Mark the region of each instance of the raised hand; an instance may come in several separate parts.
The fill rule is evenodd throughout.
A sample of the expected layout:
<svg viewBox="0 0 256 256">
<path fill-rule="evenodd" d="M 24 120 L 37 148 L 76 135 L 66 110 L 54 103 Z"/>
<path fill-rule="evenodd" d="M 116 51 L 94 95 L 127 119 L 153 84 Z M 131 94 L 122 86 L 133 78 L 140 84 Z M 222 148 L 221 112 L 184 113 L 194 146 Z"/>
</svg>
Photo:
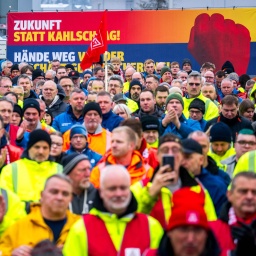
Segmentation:
<svg viewBox="0 0 256 256">
<path fill-rule="evenodd" d="M 188 45 L 188 49 L 200 65 L 207 61 L 214 63 L 216 67 L 216 70 L 220 70 L 225 61 L 229 60 L 233 64 L 235 71 L 240 75 L 246 73 L 248 67 L 250 56 L 250 42 L 251 40 L 249 30 L 244 26 L 240 24 L 235 24 L 234 20 L 224 19 L 224 16 L 220 14 L 214 14 L 210 16 L 204 13 L 197 16 L 194 25 L 191 29 L 189 42 Z"/>
</svg>

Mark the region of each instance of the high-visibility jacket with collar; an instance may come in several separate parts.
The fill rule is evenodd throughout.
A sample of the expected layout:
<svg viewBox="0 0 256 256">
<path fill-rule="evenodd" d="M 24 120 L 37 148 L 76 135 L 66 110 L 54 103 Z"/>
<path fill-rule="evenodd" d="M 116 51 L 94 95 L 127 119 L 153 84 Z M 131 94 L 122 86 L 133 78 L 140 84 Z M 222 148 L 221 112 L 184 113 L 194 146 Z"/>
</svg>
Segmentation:
<svg viewBox="0 0 256 256">
<path fill-rule="evenodd" d="M 41 210 L 41 206 L 37 204 L 31 206 L 31 212 L 25 217 L 19 220 L 13 225 L 6 230 L 0 240 L 0 250 L 2 256 L 10 256 L 12 251 L 19 246 L 26 245 L 34 247 L 37 243 L 43 240 L 48 239 L 54 242 L 54 237 L 53 233 L 51 229 L 45 222 L 42 215 Z M 66 215 L 67 219 L 65 224 L 55 245 L 63 246 L 66 240 L 69 231 L 71 227 L 76 221 L 80 219 L 81 216 L 70 213 L 67 209 Z"/>
<path fill-rule="evenodd" d="M 144 181 L 138 182 L 131 186 L 131 189 L 138 202 L 138 211 L 143 213 L 148 214 L 155 218 L 159 221 L 163 228 L 167 227 L 171 215 L 172 201 L 172 193 L 167 187 L 163 187 L 160 194 L 158 196 L 152 197 L 149 194 L 149 189 L 152 185 L 152 183 L 146 180 L 142 180 Z M 217 216 L 216 217 L 216 212 L 211 198 L 207 190 L 203 188 L 201 184 L 188 173 L 185 169 L 181 167 L 180 170 L 181 187 L 190 187 L 195 192 L 199 193 L 203 190 L 205 197 L 205 202 L 204 207 L 207 217 L 209 221 L 216 220 Z"/>
<path fill-rule="evenodd" d="M 129 244 L 132 250 L 137 247 L 139 241 L 141 241 L 141 247 L 146 244 L 146 248 L 144 248 L 143 254 L 140 251 L 139 255 L 147 255 L 146 254 L 146 250 L 158 248 L 163 232 L 163 231 L 158 221 L 151 217 L 143 214 L 139 218 L 136 212 L 137 206 L 137 202 L 133 196 L 126 212 L 121 216 L 108 212 L 104 207 L 101 199 L 99 199 L 99 193 L 97 193 L 95 201 L 94 208 L 90 211 L 88 221 L 86 222 L 82 219 L 76 222 L 71 229 L 67 238 L 63 251 L 65 256 L 73 255 L 86 256 L 94 256 L 117 255 L 124 256 L 123 251 L 125 245 Z M 142 224 L 141 229 L 139 226 L 133 231 L 127 227 L 134 224 Z M 92 254 L 88 252 L 93 248 L 97 251 Z M 134 241 L 127 241 L 131 236 L 135 237 Z M 94 225 L 98 230 L 93 229 Z M 139 221 L 137 218 L 141 219 L 144 221 Z M 107 245 L 102 247 L 102 243 Z M 86 226 L 85 223 L 89 223 Z"/>
<path fill-rule="evenodd" d="M 208 157 L 209 155 L 212 159 L 213 158 L 217 165 L 220 169 L 224 170 L 224 164 L 222 164 L 222 161 L 235 154 L 236 154 L 235 149 L 232 147 L 231 147 L 227 150 L 223 156 L 220 156 L 216 154 L 213 152 L 211 146 L 208 152 Z"/>
<path fill-rule="evenodd" d="M 90 149 L 101 155 L 103 155 L 110 149 L 111 143 L 111 137 L 112 133 L 109 131 L 105 129 L 100 125 L 98 125 L 98 127 L 94 133 L 92 134 L 88 133 L 88 139 L 87 137 L 88 146 Z M 63 151 L 67 151 L 70 147 L 70 129 L 63 134 Z"/>
<path fill-rule="evenodd" d="M 256 150 L 254 150 L 246 153 L 240 157 L 236 165 L 235 169 L 233 173 L 233 177 L 235 177 L 235 175 L 241 172 L 247 171 L 256 172 Z"/>
<path fill-rule="evenodd" d="M 193 98 L 191 98 L 183 97 L 184 105 L 183 113 L 187 119 L 189 116 L 189 111 L 188 109 L 191 102 L 196 98 L 200 99 L 205 102 L 205 113 L 203 117 L 206 121 L 210 120 L 213 118 L 218 116 L 219 115 L 219 111 L 217 106 L 208 98 L 206 98 L 201 92 L 197 97 Z"/>
<path fill-rule="evenodd" d="M 0 188 L 0 195 L 2 195 L 4 199 L 6 208 L 5 213 L 3 220 L 0 224 L 0 238 L 2 234 L 9 226 L 10 226 L 13 224 L 19 219 L 25 216 L 26 216 L 25 205 L 25 203 L 20 201 L 20 200 L 17 195 L 16 195 L 10 191 Z"/>
<path fill-rule="evenodd" d="M 151 178 L 151 177 L 153 173 L 153 169 L 151 166 L 144 164 L 144 161 L 141 155 L 138 151 L 133 151 L 132 157 L 129 166 L 126 167 L 130 175 L 131 179 L 131 184 L 133 184 L 138 181 L 142 180 L 144 178 Z M 110 150 L 101 160 L 99 164 L 93 168 L 90 177 L 90 182 L 97 188 L 99 188 L 99 182 L 101 170 L 107 165 L 111 165 L 116 164 L 116 161 Z"/>
<path fill-rule="evenodd" d="M 45 161 L 41 163 L 37 163 L 36 161 L 30 160 L 27 156 L 21 159 L 5 166 L 2 170 L 0 178 L 0 183 L 3 188 L 8 189 L 17 194 L 20 200 L 28 202 L 28 201 L 32 201 L 37 202 L 40 198 L 40 194 L 44 187 L 46 179 L 54 174 L 62 172 L 62 166 L 57 163 L 50 161 Z"/>
</svg>

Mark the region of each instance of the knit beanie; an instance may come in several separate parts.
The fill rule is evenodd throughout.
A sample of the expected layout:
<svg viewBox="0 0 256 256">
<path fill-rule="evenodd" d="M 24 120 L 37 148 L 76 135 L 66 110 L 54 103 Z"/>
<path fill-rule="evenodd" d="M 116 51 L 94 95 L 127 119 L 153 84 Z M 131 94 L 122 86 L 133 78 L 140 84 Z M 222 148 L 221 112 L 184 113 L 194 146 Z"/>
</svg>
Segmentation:
<svg viewBox="0 0 256 256">
<path fill-rule="evenodd" d="M 21 118 L 23 117 L 23 113 L 22 109 L 18 104 L 14 104 L 14 107 L 13 112 L 18 113 Z"/>
<path fill-rule="evenodd" d="M 45 76 L 44 72 L 40 69 L 35 69 L 32 73 L 32 81 L 33 81 L 38 77 L 40 76 L 44 77 Z"/>
<path fill-rule="evenodd" d="M 182 63 L 182 68 L 184 65 L 185 64 L 189 64 L 192 68 L 191 60 L 187 58 L 185 58 Z"/>
<path fill-rule="evenodd" d="M 184 110 L 184 102 L 182 96 L 178 93 L 173 93 L 169 95 L 166 100 L 166 106 L 168 104 L 170 100 L 175 99 L 179 101 L 181 101 L 179 102 L 183 105 L 182 106 Z"/>
<path fill-rule="evenodd" d="M 89 75 L 93 76 L 93 74 L 90 70 L 86 70 L 83 72 L 83 76 L 86 74 L 91 74 Z"/>
<path fill-rule="evenodd" d="M 159 121 L 157 117 L 150 115 L 146 115 L 142 116 L 142 117 L 140 121 L 141 121 L 143 131 L 154 130 L 160 131 L 159 130 Z"/>
<path fill-rule="evenodd" d="M 29 138 L 27 146 L 27 150 L 28 150 L 35 144 L 40 141 L 45 141 L 49 146 L 50 148 L 51 146 L 51 139 L 49 134 L 45 131 L 41 129 L 37 129 L 35 130 L 31 132 L 30 131 Z"/>
<path fill-rule="evenodd" d="M 40 116 L 40 107 L 39 103 L 36 99 L 30 98 L 28 100 L 27 98 L 24 102 L 23 109 L 23 113 L 25 113 L 26 109 L 29 108 L 35 108 L 38 112 Z"/>
<path fill-rule="evenodd" d="M 84 107 L 83 112 L 83 117 L 85 116 L 87 112 L 92 110 L 97 111 L 101 118 L 102 116 L 102 112 L 100 107 L 98 103 L 92 102 L 87 103 Z"/>
<path fill-rule="evenodd" d="M 205 113 L 205 105 L 204 101 L 200 100 L 202 99 L 195 98 L 190 104 L 188 109 L 191 110 L 189 109 L 193 108 L 200 110 L 204 115 Z"/>
<path fill-rule="evenodd" d="M 231 143 L 232 139 L 232 134 L 230 129 L 226 124 L 222 122 L 218 122 L 211 127 L 210 132 L 210 142 L 216 142 L 218 141 Z"/>
<path fill-rule="evenodd" d="M 78 163 L 84 160 L 89 160 L 89 159 L 86 155 L 77 153 L 73 153 L 71 154 L 66 156 L 62 159 L 61 163 L 63 167 L 63 173 L 67 175 L 73 170 Z"/>
<path fill-rule="evenodd" d="M 74 125 L 71 127 L 70 134 L 70 139 L 76 134 L 80 134 L 85 136 L 86 138 L 88 135 L 86 128 L 82 125 Z"/>
<path fill-rule="evenodd" d="M 233 72 L 235 72 L 234 66 L 233 65 L 230 61 L 226 61 L 223 65 L 221 69 L 221 70 L 225 72 L 225 74 L 229 74 Z"/>
<path fill-rule="evenodd" d="M 129 91 L 130 91 L 132 87 L 132 86 L 137 85 L 139 85 L 142 91 L 142 85 L 138 79 L 134 79 L 130 82 Z"/>
<path fill-rule="evenodd" d="M 161 69 L 161 74 L 160 72 L 161 78 L 165 72 L 170 72 L 171 74 L 171 69 L 169 67 L 165 66 Z"/>
<path fill-rule="evenodd" d="M 204 202 L 205 198 L 204 193 L 198 193 L 193 191 L 189 188 L 182 188 L 174 192 L 172 200 L 173 200 L 172 212 L 167 229 L 169 231 L 175 228 L 182 226 L 198 226 L 203 228 L 207 230 L 209 227 L 205 211 L 204 210 Z"/>
<path fill-rule="evenodd" d="M 19 70 L 18 64 L 13 64 L 11 68 L 11 72 L 14 70 L 20 71 Z"/>
<path fill-rule="evenodd" d="M 65 67 L 66 69 L 69 68 L 72 70 L 75 70 L 74 66 L 71 64 L 66 64 Z"/>
</svg>

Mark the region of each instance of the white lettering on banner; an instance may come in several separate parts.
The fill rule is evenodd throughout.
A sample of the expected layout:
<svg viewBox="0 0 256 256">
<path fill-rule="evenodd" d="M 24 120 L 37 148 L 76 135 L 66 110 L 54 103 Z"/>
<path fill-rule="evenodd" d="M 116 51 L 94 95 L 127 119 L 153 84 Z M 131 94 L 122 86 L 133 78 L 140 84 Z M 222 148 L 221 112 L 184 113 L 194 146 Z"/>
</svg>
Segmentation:
<svg viewBox="0 0 256 256">
<path fill-rule="evenodd" d="M 49 52 L 29 52 L 26 50 L 22 50 L 22 52 L 14 52 L 14 62 L 49 62 Z"/>
<path fill-rule="evenodd" d="M 14 30 L 51 30 L 55 29 L 56 30 L 60 30 L 60 25 L 62 21 L 63 20 L 14 20 Z"/>
<path fill-rule="evenodd" d="M 74 62 L 75 60 L 75 52 L 52 52 L 52 59 L 57 59 L 61 61 L 59 62 Z"/>
</svg>

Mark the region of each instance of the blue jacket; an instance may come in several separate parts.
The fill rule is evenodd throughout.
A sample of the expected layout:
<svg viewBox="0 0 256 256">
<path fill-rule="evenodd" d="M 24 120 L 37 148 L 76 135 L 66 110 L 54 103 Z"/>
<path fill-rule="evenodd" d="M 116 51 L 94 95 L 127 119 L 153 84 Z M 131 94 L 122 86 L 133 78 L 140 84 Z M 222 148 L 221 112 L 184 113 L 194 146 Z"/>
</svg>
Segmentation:
<svg viewBox="0 0 256 256">
<path fill-rule="evenodd" d="M 102 156 L 94 151 L 93 151 L 87 147 L 80 153 L 86 155 L 89 158 L 91 165 L 92 168 L 96 166 L 98 162 L 102 157 Z M 75 151 L 72 147 L 71 145 L 71 148 L 65 152 L 68 154 L 68 155 L 74 153 L 78 153 L 80 152 Z"/>
<path fill-rule="evenodd" d="M 102 127 L 110 131 L 111 133 L 112 131 L 112 130 L 119 126 L 119 124 L 125 119 L 113 113 L 112 110 L 107 113 L 102 115 Z"/>
<path fill-rule="evenodd" d="M 183 113 L 179 119 L 180 123 L 181 124 L 180 129 L 177 129 L 175 125 L 173 123 L 169 123 L 167 127 L 163 127 L 162 123 L 162 119 L 163 119 L 165 115 L 162 118 L 160 124 L 160 135 L 164 135 L 168 133 L 172 133 L 178 136 L 182 139 L 183 139 L 187 138 L 190 133 L 197 130 L 201 131 L 201 127 L 199 122 L 195 120 L 190 119 L 186 119 Z"/>
<path fill-rule="evenodd" d="M 198 121 L 200 124 L 202 132 L 203 131 L 205 130 L 205 125 L 206 127 L 207 121 L 206 120 L 202 118 L 200 121 Z M 188 118 L 191 120 L 194 120 L 190 118 Z"/>
<path fill-rule="evenodd" d="M 222 178 L 216 175 L 214 175 L 209 172 L 204 168 L 202 168 L 202 170 L 200 174 L 196 176 L 202 184 L 208 191 L 212 199 L 217 215 L 219 215 L 222 206 L 227 200 L 226 193 L 227 189 L 227 185 L 224 182 Z"/>
<path fill-rule="evenodd" d="M 84 120 L 83 116 L 81 116 L 78 118 L 77 119 L 73 113 L 72 108 L 70 105 L 69 105 L 66 110 L 67 111 L 59 115 L 54 118 L 52 126 L 55 130 L 59 131 L 63 134 L 64 133 L 68 130 L 74 125 L 79 124 L 83 124 Z"/>
</svg>

